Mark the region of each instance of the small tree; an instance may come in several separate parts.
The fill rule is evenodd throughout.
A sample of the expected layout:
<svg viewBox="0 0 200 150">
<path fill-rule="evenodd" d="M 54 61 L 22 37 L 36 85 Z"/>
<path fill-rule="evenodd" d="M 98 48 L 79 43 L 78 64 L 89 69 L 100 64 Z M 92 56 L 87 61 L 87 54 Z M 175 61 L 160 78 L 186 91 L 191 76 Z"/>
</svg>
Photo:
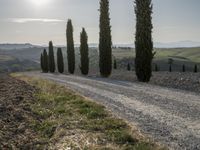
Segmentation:
<svg viewBox="0 0 200 150">
<path fill-rule="evenodd" d="M 170 63 L 169 68 L 169 72 L 172 72 L 172 65 Z"/>
<path fill-rule="evenodd" d="M 158 72 L 159 70 L 158 66 L 159 65 L 155 64 L 155 72 Z"/>
<path fill-rule="evenodd" d="M 184 63 L 182 67 L 182 72 L 185 72 L 186 71 Z"/>
<path fill-rule="evenodd" d="M 57 63 L 58 71 L 59 73 L 63 73 L 64 71 L 64 63 L 63 58 L 62 49 L 60 48 L 58 48 L 57 53 Z"/>
<path fill-rule="evenodd" d="M 46 49 L 44 49 L 43 54 L 43 61 L 44 73 L 47 73 L 49 70 L 48 57 L 48 55 Z"/>
<path fill-rule="evenodd" d="M 198 68 L 196 64 L 195 63 L 194 69 L 194 73 L 197 73 L 198 72 Z"/>
<path fill-rule="evenodd" d="M 67 23 L 66 38 L 67 36 L 67 51 L 68 65 L 68 69 L 69 73 L 74 74 L 75 68 L 75 52 L 74 47 L 73 32 L 73 28 L 71 19 L 69 19 Z"/>
<path fill-rule="evenodd" d="M 168 64 L 172 65 L 174 62 L 175 61 L 171 58 L 168 59 Z"/>
<path fill-rule="evenodd" d="M 84 28 L 83 28 L 81 33 L 80 36 L 81 37 L 80 40 L 81 45 L 80 46 L 81 61 L 81 65 L 80 68 L 83 75 L 87 75 L 89 71 L 89 54 L 88 41 L 88 37 L 86 32 Z"/>
<path fill-rule="evenodd" d="M 100 26 L 99 49 L 99 61 L 100 73 L 102 77 L 106 77 L 110 76 L 110 75 L 112 71 L 112 47 L 111 30 L 110 22 L 109 11 L 109 0 L 100 0 Z"/>
<path fill-rule="evenodd" d="M 114 68 L 116 71 L 117 67 L 117 61 L 118 60 L 114 59 Z"/>
<path fill-rule="evenodd" d="M 49 64 L 49 71 L 52 73 L 56 72 L 55 71 L 55 64 L 54 53 L 53 44 L 51 40 L 49 43 L 49 62 L 48 60 Z"/>
<path fill-rule="evenodd" d="M 44 72 L 44 64 L 43 57 L 43 53 L 41 53 L 40 59 L 40 63 L 42 72 Z"/>
<path fill-rule="evenodd" d="M 129 62 L 127 65 L 127 70 L 130 71 L 131 71 L 131 67 Z"/>
</svg>

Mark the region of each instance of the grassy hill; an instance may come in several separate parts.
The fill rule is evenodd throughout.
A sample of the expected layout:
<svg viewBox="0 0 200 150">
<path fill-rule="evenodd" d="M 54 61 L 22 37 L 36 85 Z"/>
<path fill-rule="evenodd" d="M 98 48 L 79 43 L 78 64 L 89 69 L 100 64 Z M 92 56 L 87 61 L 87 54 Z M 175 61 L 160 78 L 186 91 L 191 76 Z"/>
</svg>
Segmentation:
<svg viewBox="0 0 200 150">
<path fill-rule="evenodd" d="M 153 50 L 157 52 L 156 53 L 153 63 L 154 64 L 158 64 L 160 68 L 160 70 L 168 70 L 169 65 L 168 63 L 169 59 L 173 59 L 173 70 L 178 71 L 180 71 L 182 67 L 183 64 L 185 64 L 188 70 L 192 71 L 194 67 L 194 64 L 200 64 L 200 47 L 195 47 L 197 48 L 156 48 Z M 132 64 L 133 67 L 134 63 L 135 51 L 134 49 L 121 48 L 117 48 L 113 50 L 113 54 L 118 60 L 120 64 L 121 64 L 124 68 L 128 61 Z"/>
<path fill-rule="evenodd" d="M 194 64 L 200 64 L 200 47 L 196 47 L 198 48 L 155 48 L 156 54 L 154 59 L 153 64 L 158 64 L 160 68 L 160 70 L 168 70 L 169 66 L 168 61 L 170 60 L 168 59 L 173 59 L 173 70 L 178 71 L 182 70 L 181 69 L 183 64 L 185 64 L 187 70 L 193 70 L 194 66 Z M 33 69 L 37 69 L 40 67 L 39 63 L 40 59 L 40 55 L 42 51 L 44 48 L 40 47 L 31 47 L 31 48 L 3 50 L 0 50 L 0 70 L 9 70 L 14 71 L 18 70 L 20 71 Z M 113 48 L 113 55 L 117 60 L 118 64 L 118 68 L 122 69 L 126 69 L 126 68 L 128 61 L 131 65 L 133 69 L 134 68 L 134 64 L 135 50 L 130 48 Z M 99 61 L 98 54 L 98 49 L 96 48 L 90 48 L 90 68 L 95 71 L 98 70 L 98 59 Z M 76 48 L 76 66 L 77 70 L 78 70 L 80 63 L 80 57 L 79 50 L 80 49 Z M 64 59 L 66 65 L 67 67 L 66 48 L 62 46 L 63 53 L 65 58 Z M 56 56 L 56 52 L 57 48 L 55 48 L 55 54 Z"/>
</svg>

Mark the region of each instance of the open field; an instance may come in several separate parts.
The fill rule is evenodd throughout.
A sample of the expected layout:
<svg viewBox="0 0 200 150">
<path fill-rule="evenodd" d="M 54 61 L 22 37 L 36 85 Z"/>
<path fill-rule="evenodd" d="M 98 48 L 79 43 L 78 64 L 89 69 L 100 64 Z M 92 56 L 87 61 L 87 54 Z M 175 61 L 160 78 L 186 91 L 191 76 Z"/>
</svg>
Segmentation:
<svg viewBox="0 0 200 150">
<path fill-rule="evenodd" d="M 162 148 L 147 139 L 134 127 L 129 125 L 124 121 L 113 116 L 101 105 L 93 102 L 79 95 L 65 87 L 57 84 L 53 82 L 36 78 L 32 78 L 19 75 L 15 75 L 18 79 L 13 78 L 5 75 L 1 75 L 0 82 L 1 82 L 0 95 L 0 109 L 1 113 L 0 120 L 1 124 L 0 133 L 0 149 L 70 149 L 94 149 L 98 150 L 106 149 L 121 150 L 125 149 L 136 150 L 157 150 Z"/>
</svg>

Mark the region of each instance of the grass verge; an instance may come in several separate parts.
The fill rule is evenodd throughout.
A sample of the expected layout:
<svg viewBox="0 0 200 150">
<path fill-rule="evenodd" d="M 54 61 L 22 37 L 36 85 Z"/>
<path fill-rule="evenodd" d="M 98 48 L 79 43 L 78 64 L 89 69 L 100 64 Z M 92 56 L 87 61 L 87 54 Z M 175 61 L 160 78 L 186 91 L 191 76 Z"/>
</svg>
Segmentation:
<svg viewBox="0 0 200 150">
<path fill-rule="evenodd" d="M 31 127 L 36 133 L 40 135 L 41 141 L 47 144 L 48 149 L 72 149 L 95 150 L 153 150 L 164 149 L 159 146 L 140 137 L 133 135 L 139 135 L 133 131 L 129 125 L 122 120 L 114 117 L 107 111 L 104 106 L 95 103 L 73 92 L 65 87 L 52 82 L 36 78 L 32 78 L 18 74 L 14 74 L 13 76 L 24 81 L 40 90 L 35 94 L 35 102 L 32 104 L 30 104 L 31 109 L 34 113 L 40 120 L 31 120 Z"/>
</svg>

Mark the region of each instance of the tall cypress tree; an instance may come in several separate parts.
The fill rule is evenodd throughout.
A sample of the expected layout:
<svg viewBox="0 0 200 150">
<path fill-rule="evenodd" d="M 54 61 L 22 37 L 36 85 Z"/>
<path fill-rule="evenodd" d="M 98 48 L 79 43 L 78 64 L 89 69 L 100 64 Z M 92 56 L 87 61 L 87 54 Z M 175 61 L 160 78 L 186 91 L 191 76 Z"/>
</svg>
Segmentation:
<svg viewBox="0 0 200 150">
<path fill-rule="evenodd" d="M 56 72 L 55 71 L 55 62 L 54 55 L 53 44 L 51 40 L 49 43 L 49 62 L 48 60 L 49 64 L 49 71 L 52 73 Z"/>
<path fill-rule="evenodd" d="M 64 63 L 63 58 L 62 49 L 60 48 L 58 48 L 57 53 L 57 63 L 58 71 L 59 73 L 63 73 L 64 71 Z"/>
<path fill-rule="evenodd" d="M 66 37 L 67 39 L 67 51 L 68 65 L 68 69 L 69 73 L 73 74 L 75 70 L 75 54 L 74 47 L 73 32 L 73 28 L 71 19 L 69 19 L 67 23 Z"/>
<path fill-rule="evenodd" d="M 81 33 L 80 36 L 80 41 L 81 45 L 80 46 L 81 62 L 81 66 L 80 68 L 83 75 L 87 75 L 89 71 L 89 54 L 88 41 L 88 37 L 86 32 L 84 28 L 83 28 Z"/>
<path fill-rule="evenodd" d="M 43 61 L 44 73 L 47 73 L 49 70 L 48 57 L 48 55 L 46 49 L 44 49 L 43 54 Z"/>
<path fill-rule="evenodd" d="M 44 64 L 43 57 L 43 53 L 41 53 L 40 59 L 40 63 L 42 72 L 44 72 Z"/>
<path fill-rule="evenodd" d="M 111 30 L 109 14 L 109 0 L 100 0 L 100 30 L 99 47 L 99 55 L 100 57 L 99 62 L 100 72 L 101 76 L 106 77 L 107 77 L 111 74 L 112 70 L 112 47 Z"/>
<path fill-rule="evenodd" d="M 136 27 L 135 45 L 136 51 L 135 67 L 137 77 L 139 81 L 144 82 L 149 82 L 152 75 L 152 60 L 155 54 L 153 52 L 152 30 L 153 27 L 152 22 L 152 0 L 135 0 L 135 4 L 136 22 L 137 20 Z"/>
</svg>

